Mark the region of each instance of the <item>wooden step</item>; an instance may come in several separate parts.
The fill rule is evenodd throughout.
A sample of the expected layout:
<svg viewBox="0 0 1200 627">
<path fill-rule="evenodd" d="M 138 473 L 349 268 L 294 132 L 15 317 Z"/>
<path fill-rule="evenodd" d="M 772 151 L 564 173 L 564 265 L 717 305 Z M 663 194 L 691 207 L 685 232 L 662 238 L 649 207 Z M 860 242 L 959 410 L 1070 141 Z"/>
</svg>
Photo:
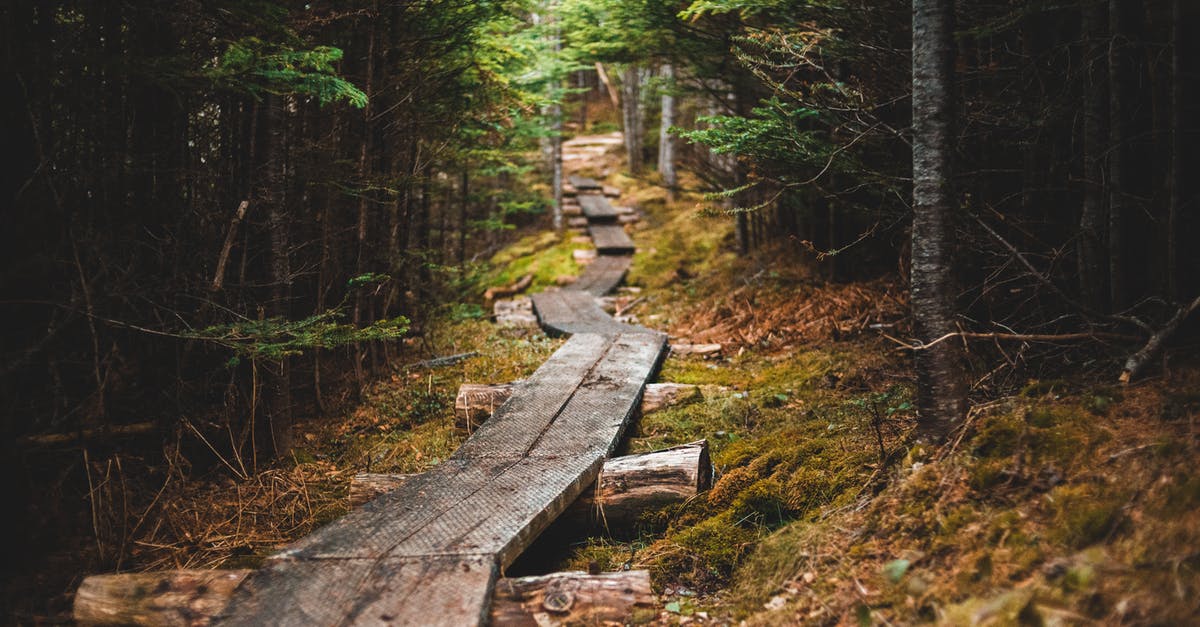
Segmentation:
<svg viewBox="0 0 1200 627">
<path fill-rule="evenodd" d="M 579 203 L 584 216 L 592 223 L 612 223 L 616 222 L 620 214 L 612 204 L 604 196 L 596 195 L 579 196 Z"/>
<path fill-rule="evenodd" d="M 590 224 L 589 232 L 593 239 L 594 245 L 600 255 L 632 255 L 635 250 L 635 245 L 622 226 L 618 225 L 598 224 Z"/>
</svg>

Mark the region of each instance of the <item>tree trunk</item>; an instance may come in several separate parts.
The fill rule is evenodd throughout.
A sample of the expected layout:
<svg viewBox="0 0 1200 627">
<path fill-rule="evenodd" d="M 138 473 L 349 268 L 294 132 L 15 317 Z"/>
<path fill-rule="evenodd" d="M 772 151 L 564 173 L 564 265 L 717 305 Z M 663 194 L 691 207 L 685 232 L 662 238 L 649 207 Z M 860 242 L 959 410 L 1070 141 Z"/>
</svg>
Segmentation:
<svg viewBox="0 0 1200 627">
<path fill-rule="evenodd" d="M 1184 156 L 1182 131 L 1184 98 L 1183 93 L 1184 70 L 1181 48 L 1184 44 L 1183 11 L 1183 0 L 1172 0 L 1171 51 L 1171 81 L 1169 129 L 1170 137 L 1170 160 L 1169 191 L 1166 234 L 1166 255 L 1167 295 L 1173 300 L 1179 300 L 1181 296 L 1179 281 L 1178 252 L 1178 238 L 1179 218 L 1182 203 L 1183 165 Z"/>
<path fill-rule="evenodd" d="M 660 73 L 664 83 L 661 98 L 661 120 L 659 138 L 658 170 L 662 178 L 663 184 L 668 190 L 669 197 L 673 197 L 677 184 L 677 176 L 675 168 L 675 152 L 674 139 L 669 130 L 674 123 L 675 113 L 675 99 L 673 93 L 674 67 L 669 64 L 664 64 Z"/>
<path fill-rule="evenodd" d="M 1095 0 L 1082 0 L 1081 4 L 1083 36 L 1086 42 L 1084 60 L 1086 65 L 1083 110 L 1083 201 L 1079 227 L 1080 231 L 1079 266 L 1080 291 L 1085 304 L 1097 311 L 1104 311 L 1106 300 L 1104 253 L 1104 235 L 1107 227 L 1103 204 L 1103 155 L 1106 148 L 1103 144 L 1105 101 L 1102 67 L 1105 58 L 1101 46 L 1105 33 L 1104 6 Z"/>
<path fill-rule="evenodd" d="M 955 331 L 954 289 L 951 247 L 953 216 L 956 209 L 951 183 L 952 133 L 954 108 L 952 103 L 953 57 L 953 0 L 913 0 L 913 180 L 914 214 L 912 232 L 911 301 L 916 337 L 924 343 Z M 916 353 L 918 412 L 918 439 L 930 442 L 942 442 L 966 415 L 963 345 L 950 340 Z"/>
<path fill-rule="evenodd" d="M 370 21 L 364 83 L 364 92 L 367 97 L 367 102 L 363 109 L 363 118 L 362 137 L 358 159 L 359 194 L 357 211 L 355 273 L 359 276 L 365 272 L 366 241 L 368 233 L 368 202 L 367 181 L 369 173 L 369 155 L 371 150 L 372 130 L 372 120 L 373 84 L 375 61 L 376 33 L 378 2 L 373 4 Z M 363 344 L 359 343 L 354 346 L 353 364 L 357 389 L 360 394 L 365 386 L 365 374 L 363 370 L 364 353 Z M 365 306 L 363 290 L 355 290 L 354 303 L 351 319 L 351 323 L 356 327 L 362 323 Z"/>
<path fill-rule="evenodd" d="M 263 162 L 267 173 L 262 179 L 268 212 L 268 226 L 270 241 L 270 270 L 271 298 L 267 308 L 269 317 L 287 320 L 290 313 L 288 305 L 290 297 L 290 225 L 286 209 L 287 173 L 284 102 L 284 96 L 267 95 L 264 104 L 265 113 L 263 125 L 264 149 Z M 292 447 L 291 394 L 289 360 L 282 356 L 274 366 L 274 376 L 270 378 L 270 400 L 269 423 L 272 451 L 276 457 L 287 455 Z"/>
<path fill-rule="evenodd" d="M 1110 31 L 1108 68 L 1109 72 L 1109 158 L 1108 166 L 1109 208 L 1108 236 L 1110 305 L 1112 311 L 1119 312 L 1124 308 L 1127 296 L 1124 275 L 1124 254 L 1127 172 L 1127 167 L 1124 157 L 1128 135 L 1126 115 L 1124 109 L 1126 95 L 1129 89 L 1128 72 L 1126 68 L 1127 46 L 1126 20 L 1121 0 L 1109 0 L 1109 27 Z"/>
<path fill-rule="evenodd" d="M 621 85 L 622 91 L 621 106 L 623 118 L 624 140 L 627 153 L 628 166 L 630 173 L 635 175 L 641 171 L 642 165 L 642 138 L 640 133 L 641 123 L 639 119 L 640 85 L 640 78 L 637 66 L 631 65 L 623 71 Z"/>
</svg>

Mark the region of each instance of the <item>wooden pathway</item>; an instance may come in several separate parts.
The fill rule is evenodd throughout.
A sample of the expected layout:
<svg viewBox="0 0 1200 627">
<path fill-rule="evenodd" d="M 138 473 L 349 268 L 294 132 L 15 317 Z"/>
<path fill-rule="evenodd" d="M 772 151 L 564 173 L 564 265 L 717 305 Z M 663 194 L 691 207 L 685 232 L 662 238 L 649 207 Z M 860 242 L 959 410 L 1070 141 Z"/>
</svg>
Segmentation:
<svg viewBox="0 0 1200 627">
<path fill-rule="evenodd" d="M 615 322 L 594 300 L 618 286 L 630 266 L 633 244 L 620 226 L 594 223 L 588 218 L 600 255 L 570 289 L 533 295 L 534 310 L 546 332 L 572 335 L 449 459 L 287 548 L 243 583 L 217 623 L 227 625 L 476 625 L 486 622 L 495 584 L 502 571 L 598 476 L 602 463 L 616 448 L 665 352 L 666 336 L 647 328 Z M 594 180 L 571 176 L 571 183 L 579 190 L 601 189 Z"/>
</svg>

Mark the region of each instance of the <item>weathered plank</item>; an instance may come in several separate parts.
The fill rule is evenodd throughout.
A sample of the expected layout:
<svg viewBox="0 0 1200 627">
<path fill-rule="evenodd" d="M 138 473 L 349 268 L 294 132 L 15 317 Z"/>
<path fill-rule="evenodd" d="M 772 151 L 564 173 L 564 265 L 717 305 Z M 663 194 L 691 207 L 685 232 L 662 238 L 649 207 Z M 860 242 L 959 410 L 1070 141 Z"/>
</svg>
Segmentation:
<svg viewBox="0 0 1200 627">
<path fill-rule="evenodd" d="M 595 190 L 597 191 L 602 189 L 602 185 L 594 179 L 576 174 L 568 175 L 568 183 L 578 191 L 586 191 Z"/>
<path fill-rule="evenodd" d="M 644 327 L 617 322 L 600 308 L 591 294 L 575 290 L 560 290 L 552 292 L 541 292 L 532 296 L 534 311 L 544 329 L 550 334 L 593 334 L 610 335 L 622 333 L 656 333 Z"/>
<path fill-rule="evenodd" d="M 579 198 L 579 203 L 584 216 L 592 223 L 613 223 L 617 221 L 619 214 L 607 198 L 601 195 L 581 195 Z"/>
<path fill-rule="evenodd" d="M 570 289 L 589 293 L 594 296 L 601 296 L 610 292 L 620 285 L 632 264 L 632 257 L 624 255 L 599 255 L 596 260 L 587 266 L 584 271 L 572 285 Z"/>
<path fill-rule="evenodd" d="M 413 559 L 292 559 L 276 561 L 254 573 L 238 588 L 225 611 L 215 619 L 215 624 L 254 627 L 262 625 L 423 625 L 452 627 L 480 624 L 485 620 L 498 569 L 494 556 L 469 556 L 426 556 Z"/>
<path fill-rule="evenodd" d="M 622 226 L 618 225 L 598 224 L 589 224 L 589 232 L 593 239 L 595 247 L 600 255 L 630 255 L 634 253 L 635 245 Z"/>
</svg>

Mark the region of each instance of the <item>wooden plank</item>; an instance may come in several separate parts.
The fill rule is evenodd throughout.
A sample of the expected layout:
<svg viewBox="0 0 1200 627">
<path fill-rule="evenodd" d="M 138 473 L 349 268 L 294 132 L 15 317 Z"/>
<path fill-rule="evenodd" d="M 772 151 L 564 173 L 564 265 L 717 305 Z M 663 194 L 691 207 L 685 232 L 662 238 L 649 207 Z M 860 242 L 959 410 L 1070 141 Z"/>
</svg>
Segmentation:
<svg viewBox="0 0 1200 627">
<path fill-rule="evenodd" d="M 644 327 L 617 322 L 599 307 L 590 293 L 573 290 L 561 290 L 552 292 L 541 292 L 532 296 L 534 311 L 544 329 L 551 335 L 580 334 L 596 334 L 610 336 L 623 333 L 657 333 Z"/>
<path fill-rule="evenodd" d="M 499 569 L 493 556 L 468 556 L 425 557 L 416 559 L 293 559 L 274 562 L 253 574 L 238 588 L 225 611 L 215 619 L 214 624 L 253 627 L 265 625 L 423 625 L 452 627 L 480 624 L 486 619 Z"/>
<path fill-rule="evenodd" d="M 599 195 L 581 195 L 579 198 L 579 203 L 584 216 L 592 223 L 602 222 L 605 223 L 613 223 L 617 221 L 619 214 L 606 197 Z"/>
<path fill-rule="evenodd" d="M 644 385 L 656 373 L 665 350 L 665 334 L 634 332 L 617 336 L 607 356 L 578 388 L 563 414 L 539 439 L 530 451 L 530 455 L 576 457 L 602 460 L 614 452 L 625 429 L 638 410 Z"/>
<path fill-rule="evenodd" d="M 568 183 L 576 189 L 580 191 L 597 190 L 597 191 L 602 189 L 602 185 L 594 179 L 576 174 L 568 175 Z"/>
<path fill-rule="evenodd" d="M 571 285 L 570 289 L 589 293 L 593 296 L 602 296 L 616 289 L 624 279 L 632 263 L 632 257 L 627 255 L 601 255 L 592 263 L 588 265 L 576 281 Z"/>
<path fill-rule="evenodd" d="M 589 232 L 593 239 L 595 247 L 600 255 L 632 255 L 635 250 L 635 245 L 622 226 L 618 225 L 599 224 L 591 223 L 589 227 Z"/>
<path fill-rule="evenodd" d="M 492 418 L 483 425 L 453 454 L 452 459 L 466 460 L 470 458 L 520 455 L 527 449 L 532 441 L 558 414 L 588 373 L 607 351 L 611 343 L 610 338 L 593 334 L 580 334 L 574 336 L 532 375 L 514 390 L 514 394 L 498 408 Z"/>
</svg>

